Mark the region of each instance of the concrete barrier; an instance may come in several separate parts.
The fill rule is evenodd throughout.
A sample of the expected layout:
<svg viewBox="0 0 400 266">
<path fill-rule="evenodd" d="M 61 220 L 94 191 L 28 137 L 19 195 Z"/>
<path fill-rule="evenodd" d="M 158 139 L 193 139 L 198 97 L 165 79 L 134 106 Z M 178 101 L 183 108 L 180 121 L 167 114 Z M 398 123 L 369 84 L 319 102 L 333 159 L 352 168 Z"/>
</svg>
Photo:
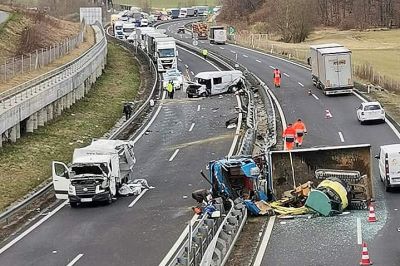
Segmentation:
<svg viewBox="0 0 400 266">
<path fill-rule="evenodd" d="M 49 121 L 60 115 L 62 111 L 68 109 L 77 101 L 83 98 L 97 78 L 101 75 L 106 63 L 107 49 L 107 42 L 104 30 L 100 25 L 94 24 L 93 28 L 96 34 L 96 44 L 84 54 L 77 59 L 56 71 L 53 76 L 42 79 L 25 90 L 5 99 L 0 99 L 0 148 L 4 141 L 11 142 L 16 142 L 21 137 L 21 133 L 31 133 L 39 127 L 44 125 Z"/>
</svg>

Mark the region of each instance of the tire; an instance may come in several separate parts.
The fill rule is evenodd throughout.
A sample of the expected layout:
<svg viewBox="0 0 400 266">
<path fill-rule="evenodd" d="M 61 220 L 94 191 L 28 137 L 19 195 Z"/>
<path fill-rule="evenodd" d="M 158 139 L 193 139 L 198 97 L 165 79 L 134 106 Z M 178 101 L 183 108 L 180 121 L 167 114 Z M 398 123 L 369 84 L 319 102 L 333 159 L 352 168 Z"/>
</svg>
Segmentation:
<svg viewBox="0 0 400 266">
<path fill-rule="evenodd" d="M 363 125 L 364 125 L 364 121 L 360 120 L 360 124 Z"/>
<path fill-rule="evenodd" d="M 385 187 L 385 191 L 387 192 L 391 192 L 391 187 L 389 187 L 386 180 L 385 181 L 384 183 Z"/>
<path fill-rule="evenodd" d="M 204 92 L 200 94 L 200 97 L 207 97 L 207 93 L 205 92 Z"/>
<path fill-rule="evenodd" d="M 112 196 L 111 191 L 109 191 L 107 200 L 105 202 L 106 205 L 108 205 L 112 204 Z"/>
<path fill-rule="evenodd" d="M 189 94 L 188 93 L 188 98 L 193 98 L 193 95 Z"/>
<path fill-rule="evenodd" d="M 78 207 L 78 203 L 76 202 L 70 202 L 71 209 L 72 208 L 77 208 Z"/>
</svg>

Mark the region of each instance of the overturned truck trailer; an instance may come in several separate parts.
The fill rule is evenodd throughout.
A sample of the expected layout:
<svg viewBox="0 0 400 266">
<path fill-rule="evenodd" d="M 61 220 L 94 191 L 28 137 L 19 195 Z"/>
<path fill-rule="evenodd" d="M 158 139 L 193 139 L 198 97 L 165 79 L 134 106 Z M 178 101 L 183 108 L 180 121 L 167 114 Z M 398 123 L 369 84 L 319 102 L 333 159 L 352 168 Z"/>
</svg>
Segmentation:
<svg viewBox="0 0 400 266">
<path fill-rule="evenodd" d="M 269 151 L 269 188 L 277 198 L 281 198 L 286 190 L 290 190 L 299 185 L 311 181 L 316 185 L 320 184 L 324 179 L 336 180 L 343 183 L 345 187 L 349 187 L 348 199 L 350 208 L 357 209 L 365 209 L 373 197 L 371 161 L 371 156 L 370 151 L 371 147 L 368 143 L 361 145 L 337 146 L 329 147 L 313 148 L 288 151 Z"/>
</svg>

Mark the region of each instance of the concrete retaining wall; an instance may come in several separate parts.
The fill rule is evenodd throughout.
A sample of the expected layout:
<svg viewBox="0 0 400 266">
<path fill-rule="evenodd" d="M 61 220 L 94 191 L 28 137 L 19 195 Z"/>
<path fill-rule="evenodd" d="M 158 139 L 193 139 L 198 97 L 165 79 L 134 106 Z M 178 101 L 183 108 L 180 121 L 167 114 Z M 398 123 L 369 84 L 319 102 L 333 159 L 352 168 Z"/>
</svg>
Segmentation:
<svg viewBox="0 0 400 266">
<path fill-rule="evenodd" d="M 61 115 L 62 111 L 71 107 L 72 104 L 84 97 L 98 77 L 101 75 L 106 63 L 107 49 L 107 42 L 104 31 L 100 25 L 93 25 L 96 35 L 96 43 L 93 47 L 67 67 L 63 68 L 51 77 L 34 85 L 13 97 L 3 101 L 0 100 L 0 148 L 3 142 L 15 142 L 21 135 L 21 133 L 32 132 L 40 126 L 44 126 L 49 121 L 55 117 Z"/>
</svg>

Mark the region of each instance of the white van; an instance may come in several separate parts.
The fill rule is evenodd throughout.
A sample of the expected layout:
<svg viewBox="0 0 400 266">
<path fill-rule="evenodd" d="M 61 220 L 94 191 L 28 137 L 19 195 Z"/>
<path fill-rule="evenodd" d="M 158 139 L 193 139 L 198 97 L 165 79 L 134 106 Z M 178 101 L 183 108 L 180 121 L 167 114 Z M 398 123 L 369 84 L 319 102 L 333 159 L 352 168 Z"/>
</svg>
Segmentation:
<svg viewBox="0 0 400 266">
<path fill-rule="evenodd" d="M 380 151 L 379 155 L 374 156 L 379 160 L 379 169 L 381 181 L 385 184 L 385 190 L 389 192 L 391 188 L 396 187 L 400 187 L 400 144 L 394 144 L 390 145 L 385 145 L 380 147 Z"/>
<path fill-rule="evenodd" d="M 224 71 L 204 72 L 198 73 L 195 77 L 195 83 L 191 84 L 187 87 L 186 92 L 189 98 L 191 98 L 194 96 L 199 96 L 204 97 L 217 94 L 232 92 L 234 87 L 240 86 L 238 84 L 243 82 L 243 76 L 242 72 L 238 70 L 232 71 Z"/>
</svg>

